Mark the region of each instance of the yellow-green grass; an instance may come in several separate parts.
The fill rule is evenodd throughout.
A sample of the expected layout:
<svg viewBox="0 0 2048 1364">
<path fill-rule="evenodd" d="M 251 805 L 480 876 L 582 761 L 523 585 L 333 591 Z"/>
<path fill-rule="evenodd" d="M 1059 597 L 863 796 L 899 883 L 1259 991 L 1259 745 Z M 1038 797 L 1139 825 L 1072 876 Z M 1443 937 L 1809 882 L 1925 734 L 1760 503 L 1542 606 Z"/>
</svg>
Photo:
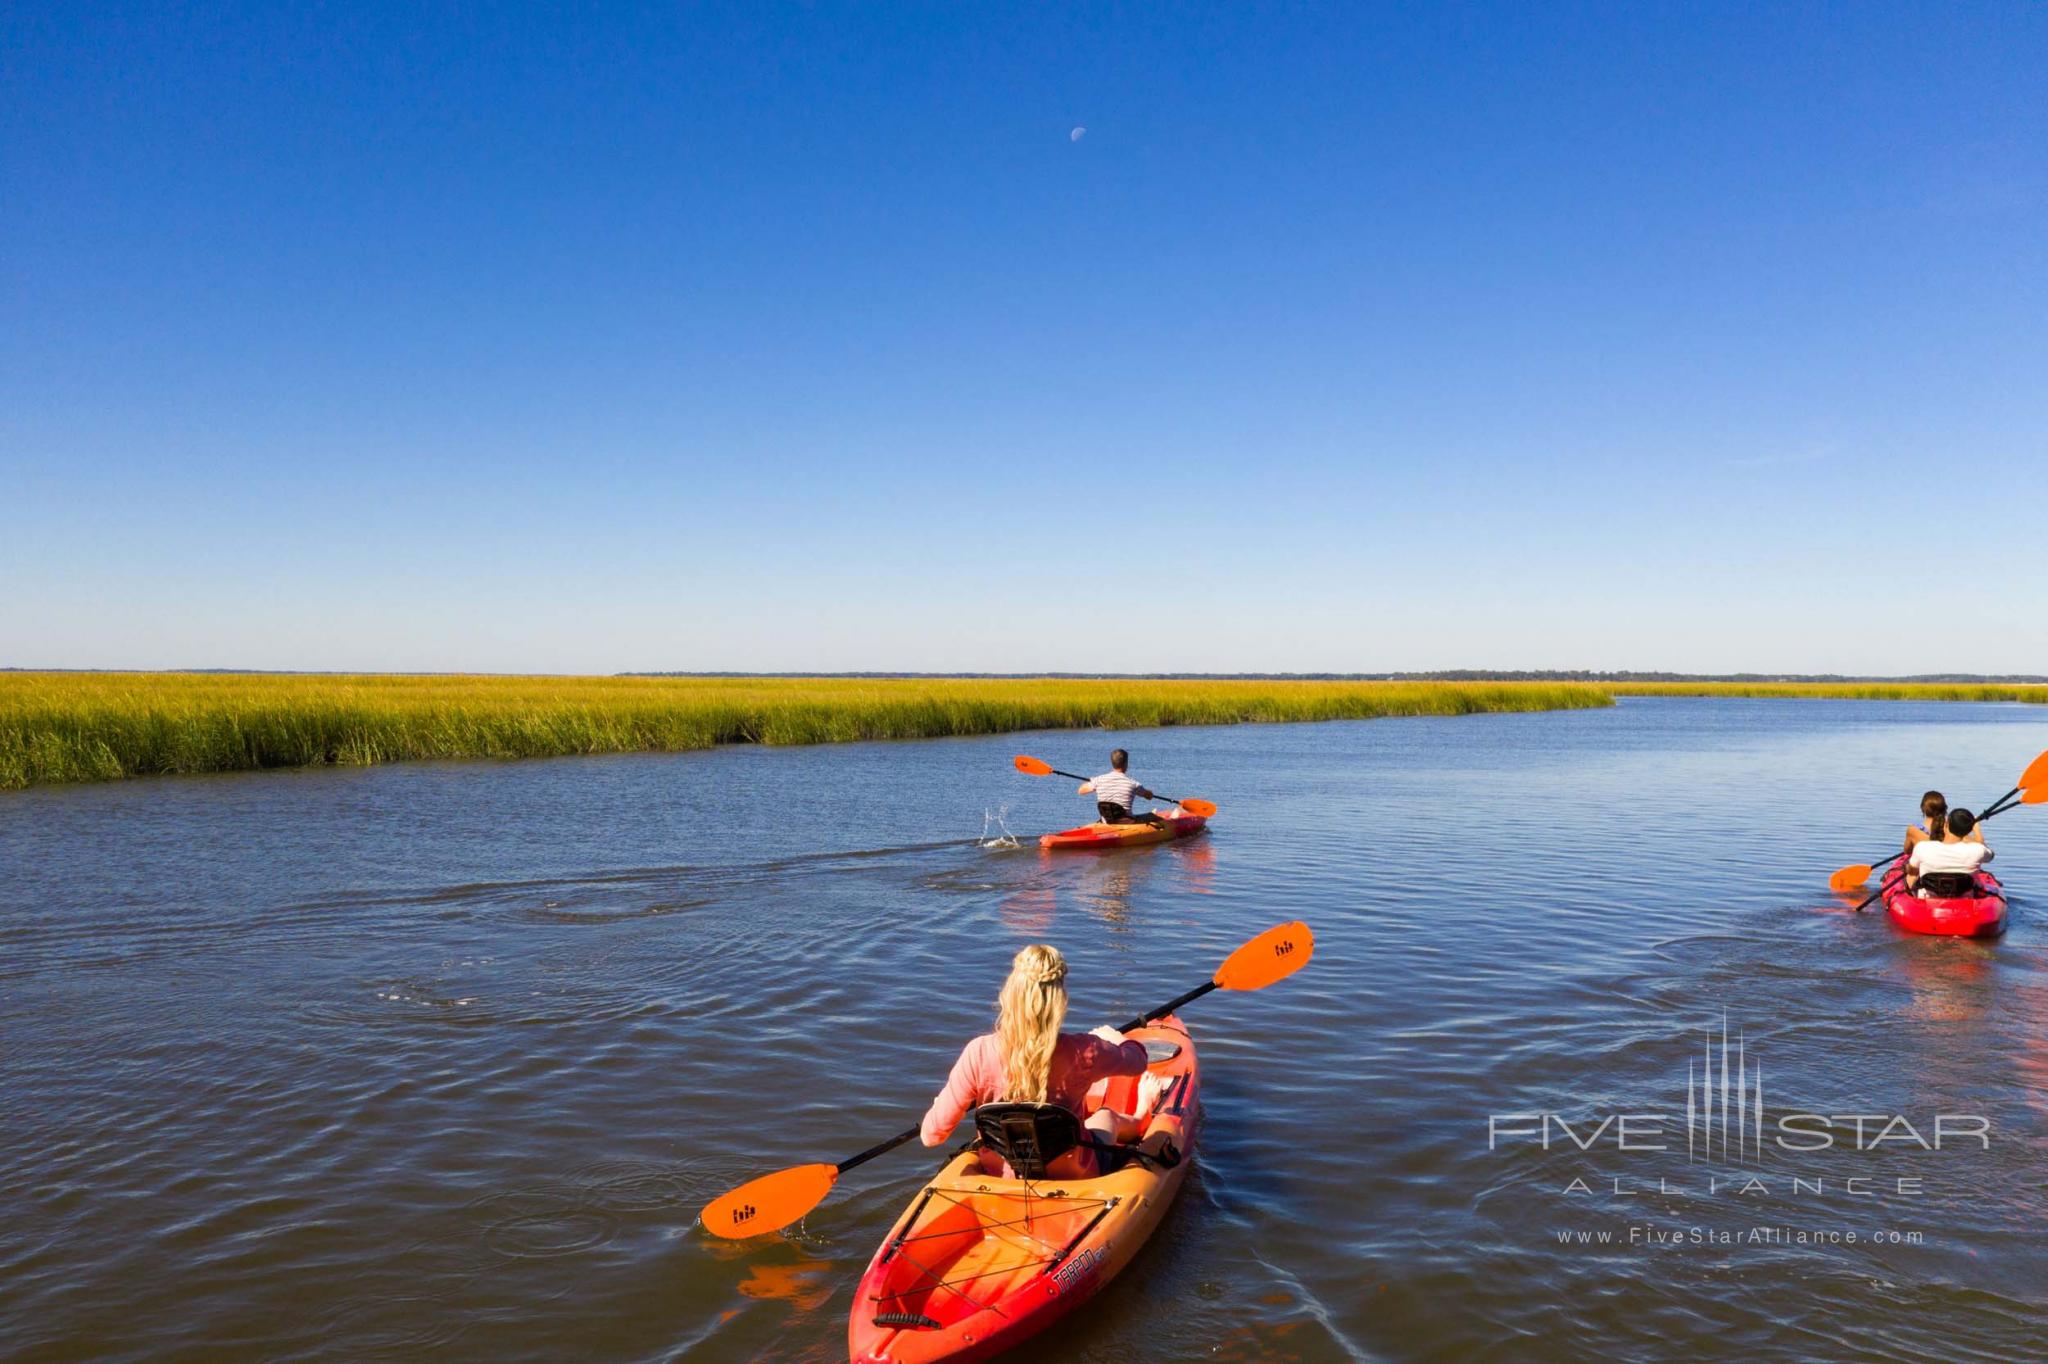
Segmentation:
<svg viewBox="0 0 2048 1364">
<path fill-rule="evenodd" d="M 1873 682 L 1631 682 L 1599 684 L 1614 696 L 1668 696 L 1968 702 L 2007 702 L 2048 703 L 2048 684 Z"/>
<path fill-rule="evenodd" d="M 497 758 L 694 749 L 727 743 L 793 744 L 987 734 L 1039 728 L 1135 728 L 1182 724 L 1303 721 L 1599 707 L 1619 696 L 1710 696 L 2048 703 L 2048 685 L 1939 683 L 1098 680 L 1052 679 L 672 678 L 0 672 L 0 790 L 41 783 L 328 764 L 355 765 L 426 758 Z"/>
<path fill-rule="evenodd" d="M 1005 679 L 679 678 L 0 672 L 0 790 L 43 783 L 330 764 L 356 765 L 429 758 L 497 758 L 696 749 L 727 743 L 792 744 L 990 734 L 1040 728 L 1135 728 L 1167 725 L 1305 721 L 1598 707 L 1613 704 L 1606 689 L 1580 684 L 1508 682 L 1372 682 Z"/>
</svg>

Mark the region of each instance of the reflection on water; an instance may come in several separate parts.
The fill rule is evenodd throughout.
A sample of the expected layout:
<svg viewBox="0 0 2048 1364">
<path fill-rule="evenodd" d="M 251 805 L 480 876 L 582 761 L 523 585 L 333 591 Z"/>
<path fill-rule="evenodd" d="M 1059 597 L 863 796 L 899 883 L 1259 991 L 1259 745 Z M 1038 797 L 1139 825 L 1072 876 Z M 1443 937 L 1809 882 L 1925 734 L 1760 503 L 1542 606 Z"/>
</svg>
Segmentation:
<svg viewBox="0 0 2048 1364">
<path fill-rule="evenodd" d="M 1910 939 L 1825 892 L 1829 869 L 1886 851 L 1923 788 L 1999 790 L 2048 738 L 2048 714 L 2017 708 L 1650 700 L 1595 713 L 1146 732 L 1146 769 L 1215 797 L 1223 809 L 1206 836 L 1108 854 L 1041 854 L 1033 838 L 1085 815 L 1073 798 L 1009 769 L 1017 738 L 252 776 L 28 792 L 0 802 L 0 1354 L 111 1358 L 839 1359 L 857 1271 L 933 1162 L 910 1148 L 862 1168 L 786 1236 L 716 1243 L 691 1224 L 710 1195 L 767 1168 L 846 1157 L 916 1117 L 967 1036 L 983 1029 L 1017 943 L 1053 940 L 1070 956 L 1077 1024 L 1111 1021 L 1191 987 L 1258 928 L 1299 916 L 1317 929 L 1312 967 L 1259 996 L 1212 994 L 1187 1012 L 1206 1059 L 1204 1142 L 1177 1209 L 1120 1283 L 1045 1340 L 1044 1358 L 1267 1360 L 1810 1356 L 2035 1358 L 2048 1327 L 2048 1203 L 2035 1156 L 2048 1096 L 2048 962 L 2035 912 L 2048 877 L 2048 818 L 2021 810 L 1995 831 L 2015 910 L 1997 943 Z M 1772 1154 L 1764 1175 L 1923 1177 L 1926 1195 L 1908 1200 L 1681 1195 L 1713 1170 L 1655 1154 L 1488 1147 L 1489 1114 L 1682 1108 L 1701 1033 L 1727 1015 L 1772 1102 L 1828 1112 L 1985 1112 L 1996 1126 L 1989 1151 Z M 1561 1243 L 1559 1230 L 1730 1229 L 1759 1223 L 1857 1232 L 1854 1244 L 1663 1250 Z M 1072 768 L 1125 736 L 1055 734 L 1028 742 Z"/>
</svg>

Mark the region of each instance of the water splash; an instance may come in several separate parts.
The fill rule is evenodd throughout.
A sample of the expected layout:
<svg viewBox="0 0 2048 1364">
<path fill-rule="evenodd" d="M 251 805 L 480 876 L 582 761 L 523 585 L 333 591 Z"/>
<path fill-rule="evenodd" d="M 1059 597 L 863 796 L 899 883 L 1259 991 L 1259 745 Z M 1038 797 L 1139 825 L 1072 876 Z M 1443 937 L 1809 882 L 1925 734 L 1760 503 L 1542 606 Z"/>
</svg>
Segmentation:
<svg viewBox="0 0 2048 1364">
<path fill-rule="evenodd" d="M 984 809 L 984 828 L 977 842 L 980 848 L 1014 850 L 1021 846 L 1019 839 L 1007 828 L 1006 819 L 1009 808 L 1005 805 L 992 810 Z"/>
</svg>

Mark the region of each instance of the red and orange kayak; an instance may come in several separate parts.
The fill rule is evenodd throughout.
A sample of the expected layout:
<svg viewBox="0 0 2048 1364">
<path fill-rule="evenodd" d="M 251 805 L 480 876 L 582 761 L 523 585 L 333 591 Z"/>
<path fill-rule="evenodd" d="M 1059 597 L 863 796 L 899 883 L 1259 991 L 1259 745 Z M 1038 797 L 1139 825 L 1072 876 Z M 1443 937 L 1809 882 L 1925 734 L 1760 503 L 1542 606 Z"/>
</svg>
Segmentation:
<svg viewBox="0 0 2048 1364">
<path fill-rule="evenodd" d="M 1114 1078 L 1090 1094 L 1090 1110 L 1105 1104 L 1143 1123 L 1139 1149 L 1149 1156 L 1095 1179 L 1026 1181 L 987 1174 L 976 1149 L 957 1154 L 919 1193 L 876 1251 L 855 1293 L 847 1335 L 852 1364 L 919 1364 L 990 1359 L 1049 1327 L 1097 1292 L 1128 1264 L 1163 1219 L 1189 1169 L 1199 1116 L 1199 1070 L 1194 1047 L 1178 1017 L 1168 1016 L 1132 1030 L 1126 1036 L 1144 1042 L 1155 1057 L 1146 1075 Z"/>
<path fill-rule="evenodd" d="M 1994 937 L 2006 931 L 2009 904 L 1997 877 L 1986 871 L 1975 872 L 1978 894 L 1972 896 L 1924 898 L 1905 889 L 1902 874 L 1894 875 L 1885 882 L 1884 902 L 1891 921 L 1906 931 L 1923 934 L 1977 937 Z"/>
<path fill-rule="evenodd" d="M 1206 818 L 1182 812 L 1163 817 L 1160 826 L 1139 822 L 1120 824 L 1095 823 L 1041 836 L 1039 841 L 1042 849 L 1097 850 L 1165 842 L 1199 833 L 1206 827 Z"/>
</svg>

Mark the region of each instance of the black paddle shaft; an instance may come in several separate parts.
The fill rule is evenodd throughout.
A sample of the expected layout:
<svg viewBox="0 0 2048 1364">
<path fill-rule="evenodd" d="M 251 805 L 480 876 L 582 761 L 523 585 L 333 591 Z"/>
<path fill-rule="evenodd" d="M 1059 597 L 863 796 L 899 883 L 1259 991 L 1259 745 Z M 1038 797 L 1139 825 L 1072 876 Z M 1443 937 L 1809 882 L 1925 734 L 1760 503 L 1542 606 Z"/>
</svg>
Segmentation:
<svg viewBox="0 0 2048 1364">
<path fill-rule="evenodd" d="M 1153 1020 L 1173 1013 L 1179 1008 L 1218 988 L 1218 983 L 1212 980 L 1151 1011 L 1130 1020 L 1118 1028 L 1118 1032 L 1129 1032 Z"/>
<path fill-rule="evenodd" d="M 842 1174 L 898 1147 L 919 1136 L 921 1129 L 915 1126 L 910 1129 L 872 1147 L 838 1164 L 836 1168 Z"/>
</svg>

